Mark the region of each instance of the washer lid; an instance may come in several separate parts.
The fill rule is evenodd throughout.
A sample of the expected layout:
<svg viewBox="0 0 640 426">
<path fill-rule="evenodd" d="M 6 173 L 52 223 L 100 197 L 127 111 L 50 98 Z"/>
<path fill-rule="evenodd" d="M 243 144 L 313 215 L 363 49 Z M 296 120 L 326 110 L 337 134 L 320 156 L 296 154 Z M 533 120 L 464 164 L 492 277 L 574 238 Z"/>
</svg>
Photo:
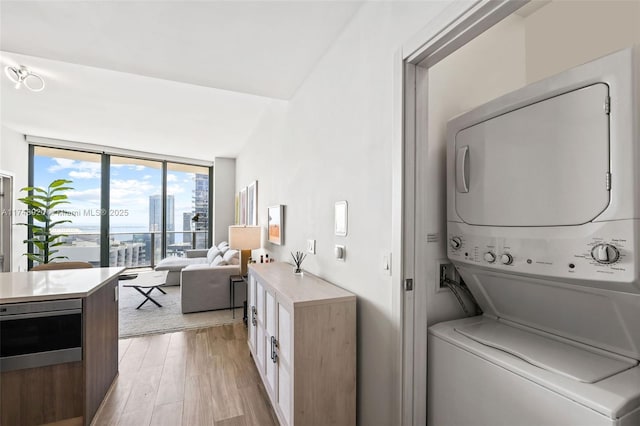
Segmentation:
<svg viewBox="0 0 640 426">
<path fill-rule="evenodd" d="M 609 115 L 606 107 L 609 97 L 608 84 L 597 83 L 534 103 L 481 122 L 461 130 L 455 136 L 455 208 L 460 218 L 467 224 L 493 226 L 560 226 L 584 224 L 593 220 L 609 206 Z"/>
<path fill-rule="evenodd" d="M 456 327 L 456 331 L 477 342 L 506 352 L 542 369 L 585 383 L 594 383 L 636 366 L 638 362 L 621 356 L 617 356 L 594 348 L 572 343 L 560 338 L 555 338 L 549 334 L 544 335 L 507 325 L 497 322 L 486 322 Z"/>
</svg>

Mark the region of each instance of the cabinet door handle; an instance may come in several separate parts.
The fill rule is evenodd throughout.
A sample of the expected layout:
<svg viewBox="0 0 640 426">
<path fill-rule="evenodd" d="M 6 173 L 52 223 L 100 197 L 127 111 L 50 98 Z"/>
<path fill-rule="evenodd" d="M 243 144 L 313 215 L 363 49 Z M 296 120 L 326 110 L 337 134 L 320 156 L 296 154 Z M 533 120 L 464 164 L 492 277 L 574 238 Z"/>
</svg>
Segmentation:
<svg viewBox="0 0 640 426">
<path fill-rule="evenodd" d="M 271 358 L 274 364 L 275 363 L 276 363 L 278 359 L 277 349 L 278 345 L 277 339 L 273 336 L 271 336 L 271 340 L 272 350 Z"/>
<path fill-rule="evenodd" d="M 270 339 L 271 348 L 271 352 L 270 357 L 273 362 L 274 359 L 274 340 L 275 340 L 274 336 L 271 336 Z"/>
<path fill-rule="evenodd" d="M 251 309 L 252 315 L 252 319 L 251 321 L 253 326 L 255 326 L 257 325 L 257 321 L 256 316 L 257 318 L 257 311 L 255 306 L 252 306 Z"/>
</svg>

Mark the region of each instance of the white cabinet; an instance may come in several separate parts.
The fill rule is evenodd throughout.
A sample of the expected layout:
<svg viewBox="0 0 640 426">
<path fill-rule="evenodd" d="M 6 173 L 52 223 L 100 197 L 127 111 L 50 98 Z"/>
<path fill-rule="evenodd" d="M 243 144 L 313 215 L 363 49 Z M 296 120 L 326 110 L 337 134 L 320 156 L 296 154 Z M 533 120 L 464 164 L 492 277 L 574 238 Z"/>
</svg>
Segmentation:
<svg viewBox="0 0 640 426">
<path fill-rule="evenodd" d="M 291 265 L 283 263 L 249 265 L 249 294 L 248 304 L 251 314 L 249 325 L 248 343 L 255 362 L 280 423 L 284 426 L 303 425 L 355 425 L 356 381 L 356 299 L 353 294 L 310 274 L 294 275 Z"/>
</svg>

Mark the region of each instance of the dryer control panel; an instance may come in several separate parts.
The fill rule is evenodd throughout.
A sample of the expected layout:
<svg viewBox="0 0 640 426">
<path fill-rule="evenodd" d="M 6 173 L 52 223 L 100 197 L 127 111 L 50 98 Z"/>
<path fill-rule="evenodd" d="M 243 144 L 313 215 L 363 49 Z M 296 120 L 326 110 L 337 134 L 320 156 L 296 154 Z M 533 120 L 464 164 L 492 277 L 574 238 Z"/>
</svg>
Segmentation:
<svg viewBox="0 0 640 426">
<path fill-rule="evenodd" d="M 470 226 L 464 223 L 448 222 L 448 256 L 454 262 L 507 272 L 589 282 L 588 286 L 599 287 L 621 291 L 640 293 L 640 284 L 638 280 L 638 261 L 634 244 L 637 240 L 640 224 L 638 220 L 594 223 L 573 227 L 516 228 Z"/>
</svg>

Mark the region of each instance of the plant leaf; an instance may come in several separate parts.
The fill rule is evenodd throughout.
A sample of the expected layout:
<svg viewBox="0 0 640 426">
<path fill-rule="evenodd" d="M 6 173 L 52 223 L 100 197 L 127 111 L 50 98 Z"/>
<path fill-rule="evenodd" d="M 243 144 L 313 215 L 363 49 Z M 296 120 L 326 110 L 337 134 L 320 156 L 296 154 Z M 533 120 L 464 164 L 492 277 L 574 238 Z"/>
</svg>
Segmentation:
<svg viewBox="0 0 640 426">
<path fill-rule="evenodd" d="M 47 191 L 42 188 L 38 187 L 25 187 L 20 190 L 21 191 L 25 191 L 27 192 L 34 191 L 47 194 Z"/>
<path fill-rule="evenodd" d="M 63 204 L 70 204 L 70 202 L 68 201 L 55 201 L 49 204 L 49 208 L 52 209 L 58 205 Z M 55 213 L 58 211 L 54 212 Z"/>
<path fill-rule="evenodd" d="M 63 220 L 52 222 L 51 221 L 49 225 L 50 227 L 51 228 L 60 224 L 65 223 L 72 223 L 72 221 L 67 219 L 64 220 Z"/>
<path fill-rule="evenodd" d="M 58 187 L 50 190 L 50 194 L 52 194 L 58 191 L 74 190 L 76 188 L 70 187 Z"/>
<path fill-rule="evenodd" d="M 72 183 L 72 181 L 70 180 L 62 179 L 59 179 L 55 180 L 49 184 L 49 188 L 54 188 L 59 187 L 64 184 L 68 183 Z"/>
</svg>

